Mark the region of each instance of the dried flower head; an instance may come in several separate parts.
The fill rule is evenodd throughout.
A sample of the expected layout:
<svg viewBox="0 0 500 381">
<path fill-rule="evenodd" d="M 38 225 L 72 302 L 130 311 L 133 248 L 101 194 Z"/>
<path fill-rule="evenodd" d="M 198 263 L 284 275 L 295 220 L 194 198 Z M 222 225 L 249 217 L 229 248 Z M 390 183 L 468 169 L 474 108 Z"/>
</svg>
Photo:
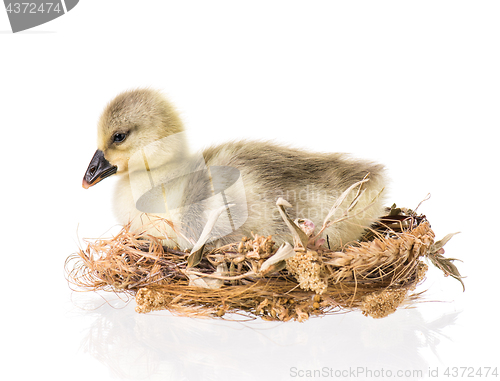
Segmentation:
<svg viewBox="0 0 500 381">
<path fill-rule="evenodd" d="M 294 275 L 299 283 L 299 286 L 304 290 L 311 290 L 319 294 L 323 293 L 327 287 L 327 283 L 322 278 L 322 263 L 320 257 L 316 251 L 308 250 L 306 251 L 297 251 L 296 255 L 286 260 L 286 267 L 289 272 Z"/>
<path fill-rule="evenodd" d="M 398 290 L 386 290 L 378 292 L 375 292 L 364 297 L 362 302 L 361 309 L 363 315 L 375 318 L 383 318 L 396 311 L 396 310 L 403 302 L 407 294 L 407 289 L 400 289 Z"/>
</svg>

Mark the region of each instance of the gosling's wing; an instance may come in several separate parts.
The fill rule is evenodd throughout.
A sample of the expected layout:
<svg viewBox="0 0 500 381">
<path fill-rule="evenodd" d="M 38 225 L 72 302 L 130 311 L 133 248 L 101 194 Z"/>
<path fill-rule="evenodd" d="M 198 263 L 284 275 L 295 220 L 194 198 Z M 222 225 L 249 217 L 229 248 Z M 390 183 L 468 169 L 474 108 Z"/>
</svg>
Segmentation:
<svg viewBox="0 0 500 381">
<path fill-rule="evenodd" d="M 384 176 L 384 166 L 369 161 L 353 159 L 344 154 L 334 153 L 319 153 L 300 150 L 267 142 L 256 142 L 238 141 L 208 148 L 204 152 L 204 156 L 208 165 L 223 165 L 234 166 L 248 176 L 257 177 L 263 182 L 270 186 L 291 189 L 313 183 L 322 188 L 333 189 L 346 189 L 352 184 L 361 180 L 368 174 L 373 181 L 382 181 Z"/>
</svg>

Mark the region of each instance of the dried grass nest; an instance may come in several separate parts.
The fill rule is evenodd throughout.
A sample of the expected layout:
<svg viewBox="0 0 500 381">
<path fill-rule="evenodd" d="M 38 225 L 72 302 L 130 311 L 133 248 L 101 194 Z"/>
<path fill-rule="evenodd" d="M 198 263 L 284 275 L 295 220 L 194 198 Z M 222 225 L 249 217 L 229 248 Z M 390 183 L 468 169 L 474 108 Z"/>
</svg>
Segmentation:
<svg viewBox="0 0 500 381">
<path fill-rule="evenodd" d="M 424 279 L 428 266 L 424 262 L 425 258 L 448 275 L 464 284 L 452 258 L 445 258 L 443 247 L 453 234 L 448 235 L 438 242 L 434 241 L 435 236 L 426 217 L 408 209 L 391 206 L 377 224 L 367 229 L 363 239 L 347 245 L 340 251 L 331 251 L 321 238 L 311 232 L 311 220 L 290 220 L 285 210 L 286 202 L 282 199 L 277 202 L 281 214 L 294 235 L 294 245 L 287 243 L 277 248 L 271 236 L 253 235 L 222 247 L 206 250 L 202 239 L 188 252 L 163 247 L 160 239 L 144 233 L 132 233 L 127 225 L 113 238 L 87 241 L 87 247 L 68 257 L 65 265 L 68 282 L 82 290 L 102 290 L 127 293 L 135 297 L 137 312 L 143 313 L 165 309 L 179 315 L 192 317 L 257 318 L 282 321 L 296 320 L 305 321 L 310 317 L 359 309 L 366 316 L 381 318 L 395 312 L 399 306 L 412 304 L 421 294 L 413 290 Z M 349 218 L 353 206 L 357 201 L 356 197 L 350 207 L 335 221 L 325 221 L 322 230 L 330 224 Z"/>
</svg>

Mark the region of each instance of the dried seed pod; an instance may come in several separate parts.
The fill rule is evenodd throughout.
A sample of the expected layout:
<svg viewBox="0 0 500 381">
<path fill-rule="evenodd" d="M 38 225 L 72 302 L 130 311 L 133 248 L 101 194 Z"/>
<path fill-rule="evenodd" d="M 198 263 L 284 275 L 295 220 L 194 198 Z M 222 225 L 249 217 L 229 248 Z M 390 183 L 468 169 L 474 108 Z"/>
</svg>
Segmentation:
<svg viewBox="0 0 500 381">
<path fill-rule="evenodd" d="M 246 253 L 246 258 L 253 259 L 258 259 L 256 260 L 260 259 L 260 257 L 258 253 L 254 251 L 249 251 L 251 252 Z"/>
<path fill-rule="evenodd" d="M 222 254 L 216 254 L 212 257 L 212 261 L 216 264 L 218 264 L 226 261 L 226 256 L 225 256 Z"/>
<path fill-rule="evenodd" d="M 245 248 L 247 251 L 251 251 L 253 250 L 253 246 L 252 241 L 248 240 L 245 243 Z"/>
<path fill-rule="evenodd" d="M 245 249 L 244 241 L 241 241 L 238 245 L 237 251 L 240 253 L 244 253 L 244 247 Z"/>
<path fill-rule="evenodd" d="M 303 309 L 297 308 L 296 307 L 297 320 L 300 322 L 306 321 L 309 317 L 308 313 L 307 313 L 301 310 Z"/>
<path fill-rule="evenodd" d="M 273 253 L 274 242 L 270 241 L 267 241 L 265 247 L 265 253 L 268 254 L 268 255 Z"/>
<path fill-rule="evenodd" d="M 269 305 L 269 301 L 266 297 L 264 300 L 260 302 L 256 309 L 258 310 L 262 310 Z"/>
<path fill-rule="evenodd" d="M 301 230 L 305 232 L 308 237 L 310 237 L 314 232 L 315 228 L 315 224 L 311 220 L 307 219 L 296 218 L 294 222 L 298 225 Z"/>
<path fill-rule="evenodd" d="M 239 264 L 245 260 L 246 256 L 244 255 L 239 255 L 233 258 L 235 259 L 232 259 L 232 262 L 235 264 Z"/>
</svg>

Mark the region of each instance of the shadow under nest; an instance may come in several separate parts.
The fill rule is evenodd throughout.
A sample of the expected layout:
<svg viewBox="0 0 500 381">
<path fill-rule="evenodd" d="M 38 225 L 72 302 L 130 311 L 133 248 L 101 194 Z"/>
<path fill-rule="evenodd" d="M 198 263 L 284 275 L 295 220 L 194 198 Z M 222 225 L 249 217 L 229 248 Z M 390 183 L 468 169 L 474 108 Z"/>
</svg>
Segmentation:
<svg viewBox="0 0 500 381">
<path fill-rule="evenodd" d="M 416 301 L 421 293 L 415 292 L 416 286 L 423 281 L 428 267 L 425 259 L 463 284 L 461 277 L 451 258 L 445 258 L 443 247 L 453 234 L 448 235 L 438 242 L 434 241 L 435 236 L 426 217 L 408 209 L 392 206 L 378 222 L 367 230 L 361 240 L 345 245 L 341 251 L 331 251 L 317 235 L 307 234 L 301 225 L 304 220 L 291 220 L 285 212 L 286 200 L 277 200 L 281 215 L 294 235 L 294 246 L 287 243 L 277 247 L 270 236 L 242 237 L 241 241 L 205 251 L 205 242 L 200 242 L 189 252 L 163 247 L 160 239 L 144 233 L 132 233 L 126 225 L 115 237 L 87 242 L 87 247 L 66 259 L 67 281 L 81 289 L 92 291 L 100 290 L 127 293 L 135 296 L 137 312 L 145 313 L 165 309 L 182 316 L 239 319 L 260 317 L 265 320 L 287 321 L 292 320 L 304 321 L 311 317 L 360 309 L 364 315 L 379 318 L 389 315 L 399 307 Z M 341 218 L 349 218 L 349 207 Z"/>
</svg>

